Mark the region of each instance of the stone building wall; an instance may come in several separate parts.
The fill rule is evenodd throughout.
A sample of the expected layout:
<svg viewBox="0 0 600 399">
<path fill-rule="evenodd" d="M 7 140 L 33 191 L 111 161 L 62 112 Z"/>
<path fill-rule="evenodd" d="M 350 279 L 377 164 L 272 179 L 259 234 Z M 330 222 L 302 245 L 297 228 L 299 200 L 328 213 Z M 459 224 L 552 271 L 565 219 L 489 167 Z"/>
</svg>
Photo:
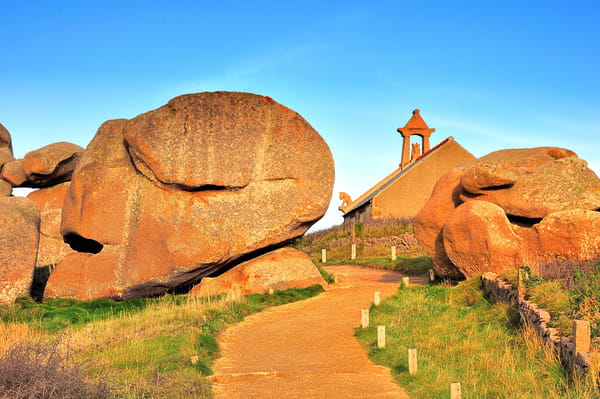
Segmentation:
<svg viewBox="0 0 600 399">
<path fill-rule="evenodd" d="M 376 219 L 392 217 L 397 218 L 415 216 L 429 198 L 437 180 L 451 169 L 467 161 L 475 158 L 454 140 L 450 140 L 428 154 L 426 158 L 412 166 L 404 175 L 372 199 L 372 218 Z"/>
<path fill-rule="evenodd" d="M 519 294 L 519 290 L 515 288 L 509 283 L 497 278 L 495 273 L 488 272 L 482 275 L 483 288 L 486 296 L 494 302 L 501 302 L 509 304 L 519 312 L 523 321 L 533 327 L 537 334 L 545 344 L 550 346 L 555 350 L 566 369 L 579 374 L 586 374 L 592 372 L 598 373 L 598 367 L 600 360 L 600 353 L 592 353 L 589 322 L 576 320 L 573 323 L 573 338 L 563 336 L 560 331 L 549 326 L 551 317 L 548 311 L 540 308 L 534 303 L 525 299 Z"/>
</svg>

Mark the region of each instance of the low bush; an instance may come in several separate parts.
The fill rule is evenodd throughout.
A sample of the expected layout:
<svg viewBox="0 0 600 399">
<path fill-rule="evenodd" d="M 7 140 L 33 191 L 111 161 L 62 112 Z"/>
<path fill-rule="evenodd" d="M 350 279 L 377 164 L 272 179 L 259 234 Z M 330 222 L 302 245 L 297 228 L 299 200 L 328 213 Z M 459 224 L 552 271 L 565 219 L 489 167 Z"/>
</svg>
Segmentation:
<svg viewBox="0 0 600 399">
<path fill-rule="evenodd" d="M 0 399 L 104 399 L 113 398 L 114 394 L 109 385 L 99 381 L 93 383 L 86 381 L 84 366 L 80 363 L 75 362 L 56 344 L 51 345 L 39 341 L 35 345 L 22 343 L 14 345 L 7 350 L 0 358 Z"/>
<path fill-rule="evenodd" d="M 573 262 L 559 261 L 543 265 L 532 271 L 528 266 L 521 267 L 526 297 L 541 307 L 549 311 L 551 316 L 550 326 L 557 328 L 567 337 L 572 333 L 572 319 L 580 319 L 589 320 L 593 336 L 600 337 L 600 260 L 594 260 L 586 262 Z M 515 288 L 517 284 L 517 269 L 509 269 L 502 272 L 498 277 L 510 282 Z"/>
</svg>

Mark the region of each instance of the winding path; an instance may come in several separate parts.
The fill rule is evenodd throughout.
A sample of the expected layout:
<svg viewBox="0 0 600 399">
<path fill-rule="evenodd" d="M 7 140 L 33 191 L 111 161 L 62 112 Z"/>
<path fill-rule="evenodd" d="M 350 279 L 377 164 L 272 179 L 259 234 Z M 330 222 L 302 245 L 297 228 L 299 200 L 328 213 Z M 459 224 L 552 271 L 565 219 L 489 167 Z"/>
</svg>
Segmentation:
<svg viewBox="0 0 600 399">
<path fill-rule="evenodd" d="M 401 277 L 399 273 L 349 266 L 329 266 L 327 270 L 340 276 L 340 284 L 331 285 L 326 292 L 307 300 L 271 308 L 248 317 L 242 322 L 228 328 L 219 339 L 221 356 L 214 365 L 214 375 L 210 377 L 216 398 L 232 399 L 237 398 L 408 398 L 403 389 L 394 383 L 388 369 L 373 364 L 354 336 L 354 330 L 360 326 L 360 309 L 370 307 L 375 291 L 380 291 L 382 299 L 395 293 Z M 411 283 L 424 281 L 411 278 Z"/>
</svg>

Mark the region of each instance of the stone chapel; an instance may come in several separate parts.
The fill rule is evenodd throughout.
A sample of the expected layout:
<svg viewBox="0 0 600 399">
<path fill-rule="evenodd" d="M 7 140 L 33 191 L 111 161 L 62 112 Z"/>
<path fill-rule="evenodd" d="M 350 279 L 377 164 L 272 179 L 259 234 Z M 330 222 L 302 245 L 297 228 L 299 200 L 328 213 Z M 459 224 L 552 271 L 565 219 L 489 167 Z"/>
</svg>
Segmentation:
<svg viewBox="0 0 600 399">
<path fill-rule="evenodd" d="M 415 109 L 405 126 L 397 129 L 403 138 L 402 155 L 399 167 L 353 201 L 347 193 L 341 192 L 339 198 L 343 201 L 339 209 L 343 214 L 345 224 L 387 218 L 411 218 L 418 212 L 428 199 L 437 180 L 449 170 L 467 161 L 475 159 L 473 155 L 465 149 L 450 136 L 432 148 L 430 146 L 430 136 L 435 130 L 427 125 L 421 116 L 419 110 Z M 411 136 L 421 137 L 421 142 L 411 143 Z"/>
</svg>

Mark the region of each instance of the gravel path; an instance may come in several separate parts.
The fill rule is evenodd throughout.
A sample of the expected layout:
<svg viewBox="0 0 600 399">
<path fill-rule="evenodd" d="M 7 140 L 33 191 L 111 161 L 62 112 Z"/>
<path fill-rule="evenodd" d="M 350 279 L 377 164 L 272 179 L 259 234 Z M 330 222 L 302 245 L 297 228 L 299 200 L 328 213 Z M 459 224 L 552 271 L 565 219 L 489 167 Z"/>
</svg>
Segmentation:
<svg viewBox="0 0 600 399">
<path fill-rule="evenodd" d="M 214 375 L 210 377 L 216 398 L 328 398 L 408 398 L 403 389 L 394 383 L 388 369 L 373 364 L 353 335 L 360 324 L 361 308 L 370 307 L 375 291 L 380 291 L 382 299 L 395 293 L 402 275 L 397 273 L 351 266 L 328 266 L 327 270 L 340 276 L 340 283 L 331 285 L 326 292 L 307 300 L 271 308 L 248 317 L 242 322 L 228 328 L 219 339 L 222 354 L 213 367 Z M 411 283 L 424 283 L 424 279 L 411 278 Z"/>
</svg>

